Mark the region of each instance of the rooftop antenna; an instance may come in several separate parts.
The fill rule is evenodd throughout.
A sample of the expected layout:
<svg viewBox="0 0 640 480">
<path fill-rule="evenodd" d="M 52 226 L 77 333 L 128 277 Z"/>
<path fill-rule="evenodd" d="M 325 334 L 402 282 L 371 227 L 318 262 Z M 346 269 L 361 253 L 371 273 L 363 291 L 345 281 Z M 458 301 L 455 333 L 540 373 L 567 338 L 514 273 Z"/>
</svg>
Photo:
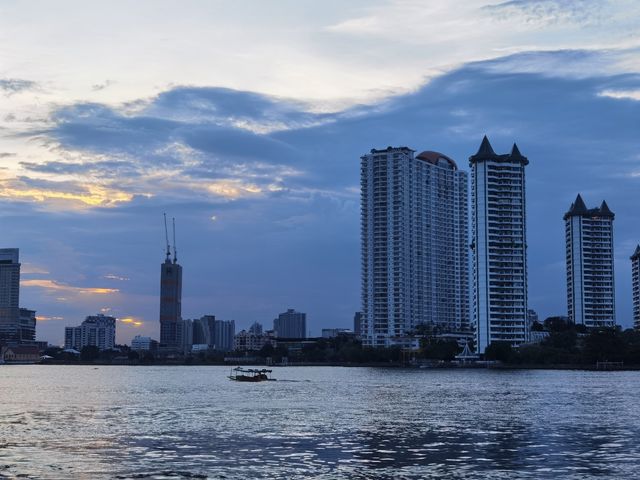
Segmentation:
<svg viewBox="0 0 640 480">
<path fill-rule="evenodd" d="M 172 218 L 173 228 L 173 242 L 174 255 L 173 262 L 174 264 L 177 263 L 177 255 L 175 227 L 175 217 Z"/>
<path fill-rule="evenodd" d="M 167 263 L 170 262 L 170 255 L 171 255 L 169 242 L 167 224 L 166 213 L 164 213 L 164 225 L 165 229 L 166 245 L 167 246 L 166 253 L 166 258 L 165 262 Z"/>
</svg>

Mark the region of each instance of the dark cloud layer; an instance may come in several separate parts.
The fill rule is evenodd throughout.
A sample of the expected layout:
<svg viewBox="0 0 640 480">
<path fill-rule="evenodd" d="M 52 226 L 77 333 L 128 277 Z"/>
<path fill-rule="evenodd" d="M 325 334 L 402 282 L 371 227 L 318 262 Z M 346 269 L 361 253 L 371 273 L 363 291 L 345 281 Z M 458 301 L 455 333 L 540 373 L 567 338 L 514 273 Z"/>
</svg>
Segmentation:
<svg viewBox="0 0 640 480">
<path fill-rule="evenodd" d="M 579 191 L 591 207 L 605 199 L 616 214 L 616 263 L 619 322 L 630 325 L 630 272 L 628 258 L 640 237 L 638 132 L 640 128 L 640 101 L 602 96 L 603 91 L 640 89 L 638 75 L 558 76 L 509 70 L 506 65 L 521 65 L 544 58 L 563 63 L 579 61 L 585 53 L 566 51 L 531 58 L 524 55 L 469 65 L 434 80 L 419 91 L 387 100 L 384 104 L 328 115 L 311 114 L 296 104 L 251 93 L 220 89 L 176 88 L 148 101 L 143 108 L 127 113 L 101 105 L 83 104 L 60 109 L 55 116 L 56 127 L 45 133 L 62 148 L 100 157 L 94 161 L 22 163 L 27 172 L 100 175 L 127 189 L 143 183 L 155 196 L 137 197 L 114 208 L 74 214 L 67 212 L 41 213 L 37 205 L 18 212 L 9 208 L 1 216 L 14 225 L 5 241 L 22 246 L 25 257 L 44 264 L 62 280 L 68 275 L 99 283 L 108 274 L 132 279 L 120 287 L 126 296 L 109 304 L 122 315 L 137 315 L 149 320 L 144 328 L 156 336 L 158 274 L 163 248 L 162 211 L 178 217 L 180 259 L 185 268 L 184 313 L 189 317 L 210 313 L 237 320 L 239 327 L 256 320 L 269 324 L 277 313 L 291 306 L 307 312 L 315 334 L 323 327 L 350 325 L 353 312 L 359 308 L 359 157 L 370 149 L 396 145 L 445 152 L 467 170 L 467 158 L 476 151 L 483 135 L 487 133 L 497 152 L 508 152 L 514 140 L 529 159 L 527 182 L 530 303 L 542 316 L 565 313 L 564 230 L 562 216 Z M 194 190 L 197 184 L 220 180 L 250 183 L 264 190 L 262 195 L 245 194 L 232 200 Z M 50 304 L 27 292 L 23 302 L 49 315 L 78 316 L 79 308 L 62 302 Z"/>
</svg>

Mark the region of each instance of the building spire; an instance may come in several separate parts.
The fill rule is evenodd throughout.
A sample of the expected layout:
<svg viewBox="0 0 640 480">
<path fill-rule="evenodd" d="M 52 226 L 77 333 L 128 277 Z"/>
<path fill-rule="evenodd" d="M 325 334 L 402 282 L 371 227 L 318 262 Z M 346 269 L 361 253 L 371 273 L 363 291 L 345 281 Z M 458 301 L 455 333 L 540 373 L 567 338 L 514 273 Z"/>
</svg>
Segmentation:
<svg viewBox="0 0 640 480">
<path fill-rule="evenodd" d="M 606 202 L 606 201 L 603 200 L 599 210 L 600 210 L 600 214 L 603 216 L 609 216 L 613 217 L 615 215 L 614 214 L 609 208 Z"/>
<path fill-rule="evenodd" d="M 484 136 L 479 149 L 477 153 L 476 152 L 476 156 L 492 156 L 496 155 L 489 141 L 488 137 L 485 134 Z"/>
<path fill-rule="evenodd" d="M 485 134 L 479 148 L 476 154 L 469 157 L 470 163 L 474 163 L 479 160 L 493 159 L 497 157 L 497 156 L 490 143 L 487 136 Z"/>
<path fill-rule="evenodd" d="M 636 248 L 634 253 L 633 254 L 630 258 L 632 260 L 634 260 L 640 258 L 640 243 Z"/>
<path fill-rule="evenodd" d="M 577 216 L 584 215 L 588 214 L 588 210 L 580 194 L 578 194 L 575 201 L 571 205 L 569 211 L 565 214 L 565 218 L 571 216 Z"/>
</svg>

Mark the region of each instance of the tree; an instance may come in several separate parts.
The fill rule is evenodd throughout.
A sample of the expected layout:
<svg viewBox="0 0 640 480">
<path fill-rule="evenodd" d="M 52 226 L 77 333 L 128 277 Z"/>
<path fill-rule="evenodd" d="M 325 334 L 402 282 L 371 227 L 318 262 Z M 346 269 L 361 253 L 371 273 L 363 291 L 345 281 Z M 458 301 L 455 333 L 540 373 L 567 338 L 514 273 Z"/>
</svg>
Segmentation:
<svg viewBox="0 0 640 480">
<path fill-rule="evenodd" d="M 571 324 L 568 321 L 566 317 L 558 316 L 554 316 L 552 317 L 548 317 L 544 322 L 544 326 L 549 332 L 553 332 L 564 331 L 570 328 Z"/>
<path fill-rule="evenodd" d="M 598 328 L 591 331 L 585 339 L 584 348 L 584 352 L 585 358 L 588 363 L 595 363 L 599 361 L 623 361 L 624 357 L 625 344 L 619 328 Z"/>
<path fill-rule="evenodd" d="M 100 351 L 98 347 L 94 345 L 89 345 L 82 348 L 81 353 L 81 360 L 87 362 L 92 362 L 98 359 L 100 355 Z"/>
<path fill-rule="evenodd" d="M 485 349 L 484 358 L 487 360 L 495 360 L 503 362 L 509 362 L 514 356 L 514 352 L 511 344 L 507 342 L 493 342 Z"/>
</svg>

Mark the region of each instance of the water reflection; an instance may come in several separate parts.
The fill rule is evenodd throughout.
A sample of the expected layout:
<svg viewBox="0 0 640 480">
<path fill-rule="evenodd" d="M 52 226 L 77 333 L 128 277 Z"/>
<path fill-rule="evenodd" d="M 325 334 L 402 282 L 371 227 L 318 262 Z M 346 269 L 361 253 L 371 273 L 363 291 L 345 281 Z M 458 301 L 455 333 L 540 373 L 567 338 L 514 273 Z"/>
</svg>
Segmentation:
<svg viewBox="0 0 640 480">
<path fill-rule="evenodd" d="M 279 369 L 277 377 L 296 381 L 246 385 L 226 382 L 224 367 L 101 367 L 97 372 L 85 367 L 0 367 L 0 477 L 55 478 L 371 478 L 592 478 L 633 477 L 640 466 L 640 451 L 635 439 L 640 438 L 640 412 L 636 405 L 640 390 L 637 373 L 557 372 L 415 371 L 383 369 L 297 368 Z"/>
</svg>

